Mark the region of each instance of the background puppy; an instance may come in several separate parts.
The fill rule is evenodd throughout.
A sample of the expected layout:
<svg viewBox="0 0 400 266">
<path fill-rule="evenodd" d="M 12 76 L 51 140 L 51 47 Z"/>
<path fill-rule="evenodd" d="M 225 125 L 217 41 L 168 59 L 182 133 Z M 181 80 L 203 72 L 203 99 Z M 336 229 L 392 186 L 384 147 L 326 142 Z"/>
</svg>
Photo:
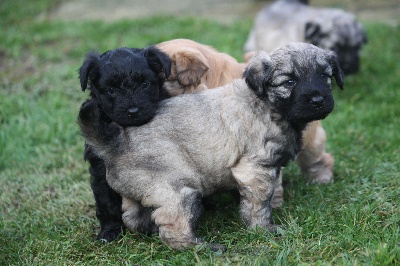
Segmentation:
<svg viewBox="0 0 400 266">
<path fill-rule="evenodd" d="M 158 102 L 166 98 L 168 94 L 163 87 L 164 82 L 170 73 L 170 58 L 155 47 L 149 47 L 145 49 L 123 48 L 108 51 L 101 55 L 93 52 L 87 54 L 85 61 L 79 71 L 80 81 L 82 90 L 86 89 L 89 81 L 90 96 L 99 105 L 102 119 L 115 122 L 122 126 L 139 126 L 147 122 L 154 116 Z M 97 238 L 110 241 L 116 238 L 121 231 L 122 225 L 121 197 L 109 187 L 106 181 L 106 171 L 104 163 L 93 151 L 90 145 L 85 145 L 84 158 L 90 163 L 91 185 L 96 203 L 96 215 L 100 222 L 101 230 Z"/>
<path fill-rule="evenodd" d="M 220 88 L 196 94 L 182 95 L 163 101 L 152 121 L 140 127 L 123 128 L 102 118 L 97 105 L 89 101 L 82 106 L 78 120 L 83 136 L 107 165 L 107 182 L 124 197 L 124 221 L 128 228 L 135 231 L 145 223 L 150 223 L 149 227 L 158 228 L 161 239 L 173 248 L 180 249 L 205 243 L 194 235 L 194 225 L 200 214 L 202 196 L 210 195 L 220 189 L 238 188 L 241 196 L 240 215 L 249 228 L 259 226 L 276 233 L 278 227 L 270 223 L 271 207 L 270 203 L 281 168 L 294 159 L 301 148 L 302 131 L 310 121 L 325 118 L 333 109 L 334 102 L 331 92 L 331 77 L 335 77 L 339 86 L 343 87 L 343 76 L 334 53 L 329 53 L 312 45 L 300 43 L 294 43 L 275 51 L 271 56 L 261 53 L 251 60 L 244 74 L 245 80 L 240 80 Z M 210 245 L 214 249 L 225 249 L 219 245 Z"/>
<path fill-rule="evenodd" d="M 362 47 L 366 42 L 366 34 L 361 24 L 358 23 L 354 15 L 339 9 L 311 7 L 307 5 L 308 1 L 288 0 L 278 0 L 260 11 L 255 19 L 253 27 L 245 45 L 245 51 L 247 52 L 261 49 L 269 52 L 289 42 L 297 41 L 311 43 L 321 48 L 329 51 L 333 51 L 337 54 L 340 66 L 345 74 L 356 73 L 359 69 L 359 54 Z"/>
</svg>

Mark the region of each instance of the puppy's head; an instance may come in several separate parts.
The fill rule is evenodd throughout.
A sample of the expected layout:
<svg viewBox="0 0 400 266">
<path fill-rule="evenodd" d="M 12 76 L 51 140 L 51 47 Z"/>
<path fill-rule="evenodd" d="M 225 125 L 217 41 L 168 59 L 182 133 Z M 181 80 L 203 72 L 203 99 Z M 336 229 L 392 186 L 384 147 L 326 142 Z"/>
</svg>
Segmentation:
<svg viewBox="0 0 400 266">
<path fill-rule="evenodd" d="M 259 52 L 250 60 L 249 64 L 244 73 L 244 77 L 249 87 L 255 92 L 258 97 L 265 99 L 270 105 L 275 110 L 289 121 L 293 123 L 300 124 L 322 119 L 326 117 L 333 109 L 334 103 L 333 97 L 331 92 L 332 88 L 331 79 L 334 77 L 339 87 L 343 89 L 344 81 L 344 77 L 334 53 L 328 52 L 313 45 L 304 43 L 291 43 L 276 50 L 269 56 L 264 52 Z"/>
<path fill-rule="evenodd" d="M 338 13 L 332 16 L 332 20 L 323 21 L 319 19 L 305 23 L 305 41 L 326 50 L 335 52 L 337 54 L 339 63 L 345 74 L 351 74 L 359 71 L 359 65 L 361 48 L 366 44 L 367 40 L 366 34 L 361 24 L 356 21 L 355 17 L 350 14 L 344 13 Z"/>
<path fill-rule="evenodd" d="M 101 55 L 93 52 L 88 53 L 84 62 L 79 71 L 80 81 L 82 90 L 86 89 L 89 81 L 90 86 L 91 96 L 96 99 L 103 111 L 111 120 L 124 127 L 131 126 L 138 126 L 148 122 L 155 114 L 157 103 L 167 96 L 163 88 L 163 83 L 170 74 L 170 69 L 171 65 L 169 57 L 155 47 L 149 47 L 145 49 L 127 48 L 120 48 L 108 51 Z"/>
</svg>

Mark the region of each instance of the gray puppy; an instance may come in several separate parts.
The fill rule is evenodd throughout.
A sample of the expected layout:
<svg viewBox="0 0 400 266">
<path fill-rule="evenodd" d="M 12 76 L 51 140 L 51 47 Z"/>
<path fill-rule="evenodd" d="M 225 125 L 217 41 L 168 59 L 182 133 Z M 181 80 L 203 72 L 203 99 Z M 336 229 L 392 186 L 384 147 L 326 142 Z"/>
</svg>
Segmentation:
<svg viewBox="0 0 400 266">
<path fill-rule="evenodd" d="M 333 51 L 337 54 L 340 66 L 345 74 L 357 73 L 359 69 L 359 54 L 362 47 L 366 42 L 366 35 L 362 25 L 358 22 L 353 14 L 339 9 L 311 7 L 306 4 L 309 1 L 289 0 L 278 0 L 260 11 L 255 19 L 254 24 L 247 41 L 245 45 L 245 51 L 265 50 L 269 52 L 289 42 L 304 42 L 311 43 L 325 50 Z"/>
<path fill-rule="evenodd" d="M 197 238 L 194 232 L 194 226 L 201 213 L 201 197 L 209 195 L 219 190 L 238 189 L 240 193 L 240 212 L 242 220 L 250 228 L 261 227 L 277 233 L 278 226 L 270 223 L 271 199 L 281 169 L 296 157 L 302 146 L 302 131 L 310 121 L 324 118 L 333 110 L 334 102 L 332 95 L 331 77 L 335 77 L 337 84 L 343 88 L 343 75 L 334 53 L 325 51 L 310 44 L 292 43 L 273 52 L 270 56 L 263 52 L 257 53 L 250 61 L 244 73 L 244 80 L 237 80 L 225 86 L 195 94 L 186 94 L 162 101 L 154 119 L 141 127 L 122 128 L 116 124 L 101 120 L 96 104 L 87 101 L 81 108 L 78 120 L 84 138 L 105 161 L 107 168 L 107 180 L 112 188 L 123 196 L 123 221 L 132 232 L 145 226 L 157 231 L 164 242 L 173 248 L 180 249 L 206 243 L 201 238 Z M 223 245 L 207 244 L 211 249 L 224 249 Z"/>
</svg>

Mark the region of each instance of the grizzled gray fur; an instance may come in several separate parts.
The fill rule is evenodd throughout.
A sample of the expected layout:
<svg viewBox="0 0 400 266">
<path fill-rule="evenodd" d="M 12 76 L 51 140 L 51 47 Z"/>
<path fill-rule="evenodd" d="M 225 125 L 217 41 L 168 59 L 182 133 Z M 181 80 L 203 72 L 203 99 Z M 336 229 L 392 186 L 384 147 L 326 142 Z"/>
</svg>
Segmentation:
<svg viewBox="0 0 400 266">
<path fill-rule="evenodd" d="M 82 105 L 78 120 L 83 136 L 105 162 L 107 169 L 107 180 L 112 188 L 123 196 L 123 221 L 129 229 L 135 231 L 145 225 L 159 233 L 162 240 L 172 248 L 181 249 L 201 244 L 205 244 L 213 249 L 225 250 L 223 246 L 206 243 L 195 235 L 194 226 L 201 213 L 201 197 L 209 195 L 219 190 L 238 189 L 240 193 L 240 216 L 248 228 L 261 227 L 277 233 L 278 226 L 270 223 L 271 209 L 270 201 L 281 169 L 296 157 L 301 147 L 301 133 L 310 121 L 325 118 L 333 109 L 334 103 L 331 91 L 331 77 L 335 78 L 338 85 L 343 88 L 343 75 L 335 55 L 309 44 L 292 43 L 273 52 L 270 56 L 263 52 L 257 53 L 251 60 L 244 74 L 244 80 L 238 80 L 223 87 L 194 94 L 186 94 L 162 101 L 153 120 L 139 127 L 122 128 L 116 124 L 102 120 L 96 105 L 90 101 Z"/>
<path fill-rule="evenodd" d="M 359 56 L 362 46 L 367 42 L 366 34 L 362 25 L 358 22 L 354 14 L 339 9 L 308 6 L 308 1 L 290 0 L 278 0 L 264 8 L 259 12 L 255 19 L 253 27 L 245 45 L 245 51 L 265 50 L 269 52 L 276 48 L 291 42 L 304 42 L 311 43 L 321 48 L 329 51 L 333 51 L 337 54 L 340 66 L 345 74 L 350 74 L 358 72 L 360 59 Z"/>
</svg>

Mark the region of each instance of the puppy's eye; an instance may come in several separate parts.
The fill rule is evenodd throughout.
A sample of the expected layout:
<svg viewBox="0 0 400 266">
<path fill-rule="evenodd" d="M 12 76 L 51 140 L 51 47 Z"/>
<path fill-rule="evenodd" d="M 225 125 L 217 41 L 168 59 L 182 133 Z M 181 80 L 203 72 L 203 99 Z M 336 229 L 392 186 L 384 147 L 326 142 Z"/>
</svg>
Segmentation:
<svg viewBox="0 0 400 266">
<path fill-rule="evenodd" d="M 288 88 L 292 88 L 296 86 L 296 84 L 297 84 L 295 80 L 291 79 L 286 81 L 283 83 L 284 86 Z"/>
<path fill-rule="evenodd" d="M 330 75 L 326 74 L 321 74 L 321 77 L 325 79 L 326 83 L 330 85 L 332 81 L 332 77 Z"/>
<path fill-rule="evenodd" d="M 150 86 L 150 82 L 148 80 L 144 80 L 146 81 L 143 81 L 140 85 L 141 88 L 145 89 L 149 87 Z"/>
<path fill-rule="evenodd" d="M 107 91 L 108 95 L 113 96 L 115 96 L 116 92 L 115 88 L 110 87 L 110 88 L 107 89 Z"/>
</svg>

